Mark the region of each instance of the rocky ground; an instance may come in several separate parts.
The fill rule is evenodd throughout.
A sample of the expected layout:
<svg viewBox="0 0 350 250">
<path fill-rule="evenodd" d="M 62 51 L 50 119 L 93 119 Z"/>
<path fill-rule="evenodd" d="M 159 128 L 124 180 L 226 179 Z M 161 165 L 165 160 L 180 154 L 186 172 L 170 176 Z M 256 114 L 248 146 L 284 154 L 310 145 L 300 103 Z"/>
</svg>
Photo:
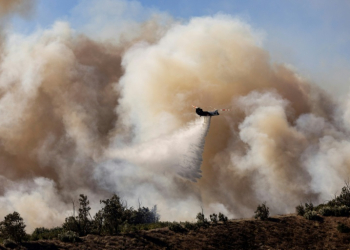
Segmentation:
<svg viewBox="0 0 350 250">
<path fill-rule="evenodd" d="M 76 243 L 64 243 L 57 240 L 51 240 L 31 242 L 27 242 L 15 249 L 92 249 L 90 250 L 99 249 L 350 249 L 350 233 L 342 233 L 338 231 L 337 226 L 342 223 L 350 227 L 350 218 L 344 217 L 323 217 L 318 221 L 310 221 L 295 215 L 284 215 L 270 218 L 268 221 L 261 221 L 253 219 L 231 220 L 226 224 L 221 223 L 197 230 L 178 233 L 171 231 L 167 228 L 164 228 L 134 233 L 124 234 L 117 236 L 103 236 L 89 235 L 80 238 L 83 241 Z"/>
</svg>

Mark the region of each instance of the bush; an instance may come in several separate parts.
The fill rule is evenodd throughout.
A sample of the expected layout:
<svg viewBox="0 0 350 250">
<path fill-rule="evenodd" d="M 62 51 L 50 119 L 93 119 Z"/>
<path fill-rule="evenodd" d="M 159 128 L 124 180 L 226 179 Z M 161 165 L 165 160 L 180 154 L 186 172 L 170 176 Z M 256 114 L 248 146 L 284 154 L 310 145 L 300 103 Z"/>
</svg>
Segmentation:
<svg viewBox="0 0 350 250">
<path fill-rule="evenodd" d="M 339 216 L 337 217 L 345 216 L 349 216 L 350 210 L 350 208 L 344 205 L 340 205 L 342 206 L 323 206 L 323 207 L 319 209 L 319 213 L 324 216 Z"/>
<path fill-rule="evenodd" d="M 63 223 L 62 228 L 66 231 L 70 231 L 75 232 L 79 234 L 80 230 L 80 226 L 78 221 L 75 217 L 71 216 L 66 218 L 65 217 L 65 222 Z"/>
<path fill-rule="evenodd" d="M 150 209 L 147 207 L 139 207 L 138 210 L 134 211 L 131 209 L 127 211 L 130 213 L 130 218 L 128 218 L 130 223 L 133 224 L 140 224 L 155 223 L 159 222 L 160 217 L 158 213 L 157 212 L 157 207 L 156 205 L 151 209 Z"/>
<path fill-rule="evenodd" d="M 334 208 L 330 206 L 324 206 L 318 210 L 319 214 L 323 216 L 333 216 L 334 214 Z"/>
<path fill-rule="evenodd" d="M 337 205 L 339 206 L 344 205 L 348 207 L 350 207 L 350 187 L 348 183 L 346 182 L 344 187 L 343 187 L 341 192 L 339 196 L 338 196 L 333 200 L 330 202 L 334 204 L 332 205 Z"/>
<path fill-rule="evenodd" d="M 91 219 L 91 216 L 89 212 L 91 209 L 89 205 L 89 200 L 88 200 L 86 195 L 80 194 L 79 203 L 80 207 L 79 208 L 78 220 L 79 228 L 79 232 L 78 232 L 80 236 L 84 236 L 88 234 L 92 231 L 92 221 L 88 218 L 90 217 Z"/>
<path fill-rule="evenodd" d="M 302 216 L 304 216 L 305 212 L 305 209 L 303 205 L 301 205 L 303 204 L 299 205 L 296 207 L 296 211 L 297 215 Z"/>
<path fill-rule="evenodd" d="M 81 236 L 87 235 L 87 234 L 92 232 L 92 221 L 88 218 L 90 217 L 91 218 L 89 211 L 90 211 L 89 200 L 88 200 L 86 195 L 80 194 L 79 201 L 79 211 L 78 216 L 74 217 L 75 216 L 71 216 L 66 218 L 64 224 L 61 226 L 67 231 L 72 231 L 78 233 L 80 237 Z"/>
<path fill-rule="evenodd" d="M 34 241 L 39 240 L 50 240 L 56 238 L 58 238 L 58 234 L 60 234 L 63 232 L 63 228 L 59 227 L 54 227 L 56 228 L 49 229 L 42 227 L 40 228 L 36 228 L 30 237 L 30 240 Z"/>
<path fill-rule="evenodd" d="M 202 212 L 197 214 L 196 219 L 197 219 L 197 223 L 196 224 L 198 228 L 203 227 L 207 227 L 209 226 L 209 222 L 208 221 L 205 217 L 203 211 Z"/>
<path fill-rule="evenodd" d="M 304 217 L 305 219 L 310 220 L 319 220 L 320 218 L 317 214 L 317 212 L 315 211 L 307 211 L 306 213 L 305 211 Z"/>
<path fill-rule="evenodd" d="M 335 207 L 335 216 L 349 216 L 350 210 L 350 208 L 349 207 L 345 205 L 340 205 L 342 206 Z"/>
<path fill-rule="evenodd" d="M 228 220 L 227 216 L 223 215 L 225 214 L 219 213 L 219 221 L 220 221 L 224 223 L 226 223 Z"/>
<path fill-rule="evenodd" d="M 217 214 L 213 213 L 215 214 L 210 215 L 210 219 L 213 224 L 217 224 L 218 220 L 218 218 Z"/>
<path fill-rule="evenodd" d="M 119 233 L 120 231 L 121 224 L 123 223 L 123 218 L 124 212 L 126 208 L 122 203 L 119 197 L 120 196 L 118 196 L 114 194 L 111 199 L 103 200 L 99 203 L 101 203 L 105 204 L 101 211 L 101 215 L 103 219 L 102 230 L 106 233 L 110 235 L 114 235 Z"/>
<path fill-rule="evenodd" d="M 155 225 L 160 222 L 159 221 L 160 216 L 157 212 L 157 208 L 156 204 L 151 210 L 147 207 L 141 207 L 140 205 L 138 210 L 134 210 L 133 208 L 127 208 L 127 206 L 123 204 L 118 195 L 113 195 L 111 199 L 103 200 L 99 202 L 105 205 L 99 212 L 97 212 L 92 223 L 92 232 L 99 234 L 103 234 L 114 235 L 119 233 L 123 230 L 129 231 L 133 229 L 135 225 L 142 225 L 142 230 L 148 230 L 150 224 Z M 131 226 L 124 226 L 129 225 Z"/>
<path fill-rule="evenodd" d="M 103 227 L 104 218 L 103 217 L 103 211 L 101 210 L 97 212 L 94 217 L 92 224 L 92 231 L 95 235 L 96 234 L 100 235 L 102 233 Z"/>
<path fill-rule="evenodd" d="M 23 220 L 18 212 L 12 212 L 14 213 L 6 215 L 4 221 L 0 222 L 0 232 L 5 239 L 10 239 L 16 242 L 17 243 L 21 243 L 23 239 L 27 236 L 25 230 L 24 230 L 26 226 L 23 221 Z"/>
<path fill-rule="evenodd" d="M 266 206 L 266 203 L 261 204 L 263 205 L 258 205 L 257 210 L 255 212 L 255 219 L 266 220 L 269 218 L 269 207 Z"/>
<path fill-rule="evenodd" d="M 202 213 L 198 213 L 196 217 L 197 221 L 197 223 L 202 223 L 206 221 L 206 219 L 203 213 L 202 211 Z"/>
<path fill-rule="evenodd" d="M 338 223 L 337 230 L 341 233 L 349 233 L 350 231 L 350 227 L 349 227 L 342 223 L 340 223 L 339 225 Z"/>
<path fill-rule="evenodd" d="M 58 239 L 63 242 L 69 242 L 74 243 L 72 242 L 77 242 L 81 241 L 80 238 L 79 238 L 77 233 L 72 231 L 66 231 L 60 234 L 58 234 Z"/>
<path fill-rule="evenodd" d="M 349 183 L 346 182 L 344 187 L 343 187 L 339 196 L 337 196 L 333 199 L 329 201 L 326 205 L 327 205 L 331 207 L 339 206 L 337 207 L 343 206 L 350 207 L 350 188 Z"/>
<path fill-rule="evenodd" d="M 193 223 L 186 221 L 184 224 L 184 228 L 190 231 L 191 230 L 196 230 L 198 228 L 196 224 L 194 223 Z"/>
<path fill-rule="evenodd" d="M 305 213 L 308 212 L 314 211 L 314 208 L 313 203 L 309 202 L 311 203 L 305 203 Z"/>
<path fill-rule="evenodd" d="M 3 242 L 4 247 L 12 249 L 17 247 L 17 245 L 14 241 L 7 239 L 6 238 Z"/>
<path fill-rule="evenodd" d="M 174 222 L 169 226 L 169 230 L 174 231 L 172 232 L 180 233 L 188 231 L 180 225 L 182 224 L 175 222 Z"/>
<path fill-rule="evenodd" d="M 135 225 L 140 224 L 156 223 L 159 222 L 159 218 L 160 218 L 159 214 L 157 212 L 157 206 L 155 205 L 151 210 L 147 207 L 139 207 L 138 210 L 133 210 L 133 208 L 132 207 L 128 209 L 126 208 L 124 212 L 123 219 L 125 221 L 127 221 L 127 223 Z"/>
</svg>

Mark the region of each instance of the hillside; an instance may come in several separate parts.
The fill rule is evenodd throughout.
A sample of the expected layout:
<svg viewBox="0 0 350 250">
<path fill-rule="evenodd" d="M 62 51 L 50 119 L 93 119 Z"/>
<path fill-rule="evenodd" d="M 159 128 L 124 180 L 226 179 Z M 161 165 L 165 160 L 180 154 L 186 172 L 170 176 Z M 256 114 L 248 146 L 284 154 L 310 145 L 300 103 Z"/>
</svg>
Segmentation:
<svg viewBox="0 0 350 250">
<path fill-rule="evenodd" d="M 126 234 L 115 236 L 103 236 L 89 235 L 85 237 L 81 237 L 82 242 L 76 243 L 64 243 L 57 240 L 28 242 L 15 249 L 350 249 L 350 233 L 342 233 L 338 231 L 337 226 L 342 223 L 350 227 L 350 218 L 344 217 L 323 217 L 318 221 L 309 221 L 302 217 L 291 214 L 289 215 L 274 216 L 267 221 L 261 221 L 253 219 L 230 220 L 227 224 L 223 224 L 211 225 L 207 228 L 201 228 L 197 230 L 180 233 L 176 233 L 165 228 Z"/>
</svg>

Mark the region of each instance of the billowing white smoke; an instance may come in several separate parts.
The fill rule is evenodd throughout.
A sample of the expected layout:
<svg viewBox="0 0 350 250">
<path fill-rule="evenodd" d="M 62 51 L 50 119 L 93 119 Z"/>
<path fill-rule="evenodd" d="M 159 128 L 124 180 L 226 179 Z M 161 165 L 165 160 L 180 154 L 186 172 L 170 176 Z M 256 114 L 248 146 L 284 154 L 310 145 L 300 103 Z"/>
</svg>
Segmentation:
<svg viewBox="0 0 350 250">
<path fill-rule="evenodd" d="M 285 213 L 291 212 L 297 201 L 302 201 L 301 196 L 306 200 L 308 195 L 310 200 L 321 202 L 331 199 L 334 194 L 339 193 L 340 189 L 348 179 L 350 172 L 348 165 L 350 160 L 348 153 L 350 149 L 349 129 L 340 129 L 345 125 L 342 120 L 333 121 L 311 113 L 301 115 L 292 123 L 288 120 L 291 115 L 290 103 L 274 91 L 267 92 L 254 92 L 238 99 L 236 103 L 245 113 L 245 119 L 239 124 L 238 131 L 239 140 L 232 141 L 227 149 L 230 153 L 230 164 L 238 174 L 244 176 L 251 176 L 254 195 L 258 201 L 269 203 L 273 210 Z M 237 145 L 242 142 L 248 146 L 244 151 Z M 314 194 L 318 195 L 316 200 Z"/>
<path fill-rule="evenodd" d="M 1 218 L 14 211 L 18 211 L 24 219 L 27 226 L 26 230 L 30 232 L 37 227 L 41 227 L 44 225 L 54 226 L 55 225 L 60 225 L 65 216 L 72 215 L 68 213 L 64 213 L 72 208 L 60 199 L 54 181 L 42 177 L 36 178 L 32 181 L 11 182 L 3 177 L 1 177 L 2 185 L 6 186 L 6 190 L 4 195 L 0 199 L 1 206 L 0 217 Z"/>
</svg>

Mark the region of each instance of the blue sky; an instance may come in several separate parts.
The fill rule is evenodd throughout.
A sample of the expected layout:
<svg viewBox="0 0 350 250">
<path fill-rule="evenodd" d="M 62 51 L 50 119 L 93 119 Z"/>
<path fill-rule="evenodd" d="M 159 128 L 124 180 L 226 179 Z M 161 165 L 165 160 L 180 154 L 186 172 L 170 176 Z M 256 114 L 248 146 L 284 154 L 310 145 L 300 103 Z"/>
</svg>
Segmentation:
<svg viewBox="0 0 350 250">
<path fill-rule="evenodd" d="M 211 15 L 221 13 L 239 17 L 247 22 L 255 29 L 265 33 L 264 47 L 270 52 L 273 61 L 289 63 L 295 66 L 301 74 L 312 79 L 318 84 L 335 94 L 347 93 L 350 80 L 350 31 L 350 1 L 342 0 L 232 0 L 191 0 L 142 0 L 138 1 L 129 1 L 146 10 L 167 13 L 176 19 L 188 20 L 192 17 Z M 13 19 L 13 29 L 20 33 L 29 34 L 39 27 L 44 28 L 50 27 L 56 20 L 68 20 L 75 29 L 89 17 L 76 18 L 76 6 L 80 4 L 80 12 L 82 16 L 81 6 L 93 1 L 100 3 L 96 0 L 38 0 L 35 14 L 28 21 L 17 18 Z M 117 0 L 105 0 L 112 2 L 117 2 Z M 119 11 L 111 9 L 111 13 Z"/>
</svg>

